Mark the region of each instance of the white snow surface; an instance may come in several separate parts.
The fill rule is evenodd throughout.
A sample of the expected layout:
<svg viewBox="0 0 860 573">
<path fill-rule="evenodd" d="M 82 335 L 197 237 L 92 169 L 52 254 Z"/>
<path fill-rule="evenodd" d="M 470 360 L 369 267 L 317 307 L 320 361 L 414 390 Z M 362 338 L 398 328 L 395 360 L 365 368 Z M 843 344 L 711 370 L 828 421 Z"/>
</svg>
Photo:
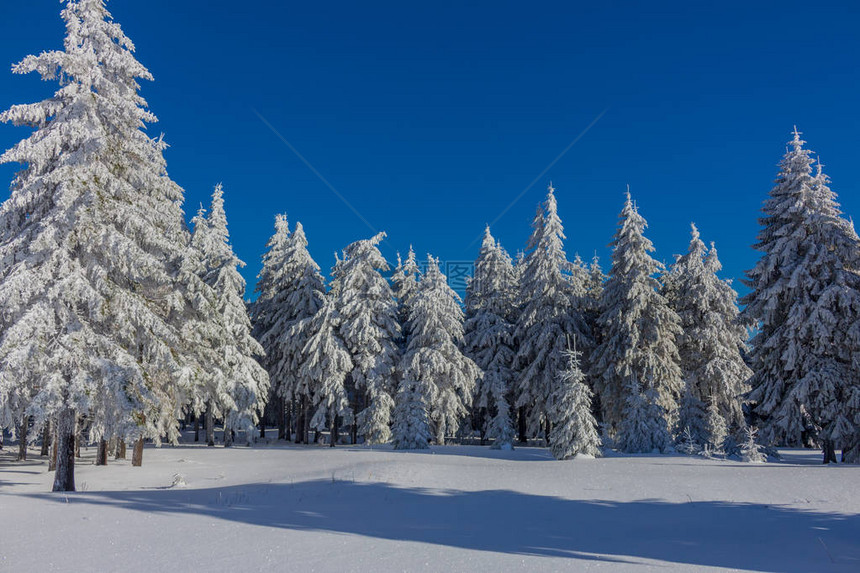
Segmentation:
<svg viewBox="0 0 860 573">
<path fill-rule="evenodd" d="M 146 449 L 143 468 L 132 468 L 129 461 L 112 461 L 107 468 L 91 465 L 95 450 L 90 448 L 76 467 L 79 493 L 49 494 L 52 478 L 36 449 L 30 462 L 14 462 L 9 444 L 0 454 L 0 512 L 5 526 L 0 537 L 0 571 L 408 571 L 578 571 L 715 570 L 860 572 L 860 466 L 819 466 L 817 451 L 785 450 L 783 463 L 754 464 L 672 455 L 615 455 L 593 460 L 554 461 L 545 448 L 526 448 L 506 452 L 477 446 L 441 446 L 418 452 L 394 451 L 387 447 L 337 447 L 278 445 L 227 448 L 190 445 Z"/>
</svg>

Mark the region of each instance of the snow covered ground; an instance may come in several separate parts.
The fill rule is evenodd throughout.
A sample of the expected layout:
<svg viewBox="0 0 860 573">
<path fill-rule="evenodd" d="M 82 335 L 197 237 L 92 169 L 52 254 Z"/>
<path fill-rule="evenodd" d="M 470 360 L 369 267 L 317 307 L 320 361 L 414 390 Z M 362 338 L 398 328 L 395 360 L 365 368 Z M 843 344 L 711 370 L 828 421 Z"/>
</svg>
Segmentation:
<svg viewBox="0 0 860 573">
<path fill-rule="evenodd" d="M 525 447 L 506 453 L 476 446 L 435 447 L 425 452 L 396 452 L 386 448 L 271 446 L 226 449 L 188 445 L 146 449 L 144 467 L 134 469 L 126 460 L 95 468 L 92 447 L 77 468 L 78 494 L 52 494 L 45 462 L 32 449 L 33 461 L 14 463 L 10 446 L 0 454 L 0 571 L 373 571 L 616 571 L 729 569 L 779 571 L 860 571 L 860 466 L 819 466 L 817 452 L 788 450 L 782 463 L 755 465 L 677 456 L 629 456 L 554 462 L 545 449 Z"/>
</svg>

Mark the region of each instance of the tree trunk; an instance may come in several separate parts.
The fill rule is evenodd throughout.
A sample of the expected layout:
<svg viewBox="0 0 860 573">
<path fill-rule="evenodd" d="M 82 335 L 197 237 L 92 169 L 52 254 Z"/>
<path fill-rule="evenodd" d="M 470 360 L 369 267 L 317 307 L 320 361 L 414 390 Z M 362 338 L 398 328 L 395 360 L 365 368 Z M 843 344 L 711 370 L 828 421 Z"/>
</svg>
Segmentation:
<svg viewBox="0 0 860 573">
<path fill-rule="evenodd" d="M 199 415 L 195 415 L 194 436 L 194 443 L 199 442 L 200 432 L 200 422 Z"/>
<path fill-rule="evenodd" d="M 26 461 L 27 457 L 28 426 L 28 416 L 24 416 L 18 432 L 19 436 L 19 449 L 17 457 L 18 461 Z"/>
<path fill-rule="evenodd" d="M 117 443 L 115 454 L 115 459 L 126 459 L 126 443 L 124 439 L 119 439 Z"/>
<path fill-rule="evenodd" d="M 831 440 L 827 439 L 823 441 L 823 464 L 837 463 L 837 458 L 835 452 L 835 443 Z"/>
<path fill-rule="evenodd" d="M 224 431 L 223 429 L 224 437 L 223 441 L 225 449 L 233 446 L 233 434 L 232 429 L 225 421 L 224 426 Z"/>
<path fill-rule="evenodd" d="M 441 445 L 439 446 L 445 445 L 445 429 L 442 423 L 444 419 L 442 420 L 437 420 L 435 426 L 435 439 L 436 445 Z"/>
<path fill-rule="evenodd" d="M 74 454 L 76 458 L 81 459 L 81 448 L 82 436 L 83 428 L 84 424 L 82 419 L 76 419 L 75 435 Z"/>
<path fill-rule="evenodd" d="M 291 398 L 289 401 L 285 401 L 286 417 L 286 441 L 292 441 L 294 433 L 293 430 L 297 418 L 296 405 L 295 400 Z"/>
<path fill-rule="evenodd" d="M 330 433 L 330 447 L 335 447 L 339 438 L 338 418 L 335 412 L 333 411 L 331 412 Z"/>
<path fill-rule="evenodd" d="M 301 402 L 300 400 L 296 402 L 295 418 L 296 416 L 295 425 L 295 443 L 299 444 L 303 443 L 302 438 L 301 427 L 302 429 L 303 419 L 301 409 Z"/>
<path fill-rule="evenodd" d="M 307 412 L 306 409 L 307 400 L 306 396 L 302 396 L 299 400 L 298 406 L 296 430 L 296 443 L 301 444 L 307 444 L 306 417 Z"/>
<path fill-rule="evenodd" d="M 277 399 L 276 408 L 278 423 L 278 440 L 284 440 L 289 441 L 287 434 L 287 430 L 288 426 L 286 408 L 286 402 L 284 398 L 278 397 Z"/>
<path fill-rule="evenodd" d="M 50 450 L 50 446 L 52 439 L 51 425 L 50 420 L 46 420 L 43 432 L 40 456 L 45 457 L 49 456 Z"/>
<path fill-rule="evenodd" d="M 265 435 L 266 429 L 265 416 L 261 414 L 259 422 L 260 437 L 261 439 L 265 439 L 266 435 L 266 433 Z"/>
<path fill-rule="evenodd" d="M 206 434 L 207 446 L 214 447 L 215 443 L 215 437 L 214 416 L 211 405 L 208 405 L 205 416 L 205 426 Z"/>
<path fill-rule="evenodd" d="M 75 411 L 69 408 L 62 409 L 57 418 L 57 457 L 55 477 L 53 487 L 53 492 L 66 492 L 75 491 L 75 485 L 74 472 L 75 460 L 76 416 Z"/>
<path fill-rule="evenodd" d="M 107 466 L 108 450 L 108 441 L 104 439 L 100 439 L 98 446 L 97 455 L 95 465 L 98 466 Z"/>
<path fill-rule="evenodd" d="M 58 434 L 56 426 L 56 422 L 52 431 L 51 442 L 51 449 L 49 457 L 49 466 L 48 471 L 55 471 L 57 465 L 58 447 Z"/>
<path fill-rule="evenodd" d="M 144 437 L 141 435 L 135 443 L 133 448 L 132 459 L 132 466 L 137 467 L 142 466 L 144 447 Z"/>
<path fill-rule="evenodd" d="M 524 406 L 519 408 L 518 415 L 518 438 L 520 443 L 526 444 L 528 440 L 527 431 L 526 410 Z"/>
</svg>

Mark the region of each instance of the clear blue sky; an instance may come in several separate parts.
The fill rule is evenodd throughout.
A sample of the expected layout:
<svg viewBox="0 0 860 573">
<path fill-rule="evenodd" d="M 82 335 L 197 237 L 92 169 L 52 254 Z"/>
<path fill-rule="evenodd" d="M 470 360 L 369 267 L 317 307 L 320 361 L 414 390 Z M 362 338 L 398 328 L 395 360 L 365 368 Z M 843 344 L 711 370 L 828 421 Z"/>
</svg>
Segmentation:
<svg viewBox="0 0 860 573">
<path fill-rule="evenodd" d="M 493 232 L 512 253 L 524 246 L 534 211 L 551 179 L 556 187 L 569 253 L 589 257 L 596 250 L 607 268 L 610 242 L 627 183 L 650 225 L 649 234 L 664 261 L 686 248 L 690 221 L 698 223 L 705 241 L 716 240 L 727 276 L 737 278 L 755 262 L 756 219 L 795 123 L 821 158 L 848 215 L 860 215 L 860 144 L 860 4 L 853 2 L 688 2 L 312 2 L 197 0 L 113 0 L 107 5 L 137 47 L 137 56 L 156 77 L 142 92 L 161 121 L 150 130 L 166 134 L 169 174 L 186 189 L 186 211 L 190 216 L 216 183 L 223 182 L 234 247 L 248 265 L 245 275 L 252 284 L 276 212 L 304 223 L 312 253 L 327 273 L 335 250 L 373 233 L 254 113 L 263 115 L 373 227 L 390 234 L 383 251 L 391 260 L 412 243 L 421 257 L 429 251 L 447 261 L 473 260 L 479 245 L 471 242 L 604 110 L 602 118 L 493 225 Z M 61 46 L 63 29 L 57 0 L 5 1 L 0 20 L 0 63 L 12 64 L 28 54 Z M 0 108 L 49 96 L 56 85 L 0 72 Z M 7 148 L 27 133 L 23 129 L 0 125 L 0 146 Z M 15 168 L 3 166 L 0 181 L 11 181 Z"/>
</svg>

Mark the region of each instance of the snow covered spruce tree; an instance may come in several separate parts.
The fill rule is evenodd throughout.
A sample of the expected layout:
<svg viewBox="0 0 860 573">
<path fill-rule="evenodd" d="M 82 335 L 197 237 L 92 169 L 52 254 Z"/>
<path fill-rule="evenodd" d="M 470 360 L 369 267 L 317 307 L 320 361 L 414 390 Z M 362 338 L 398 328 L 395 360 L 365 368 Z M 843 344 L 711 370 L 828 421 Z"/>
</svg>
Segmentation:
<svg viewBox="0 0 860 573">
<path fill-rule="evenodd" d="M 761 419 L 761 436 L 769 444 L 801 445 L 805 439 L 821 441 L 826 461 L 836 461 L 834 450 L 837 444 L 842 446 L 844 459 L 860 463 L 860 382 L 857 375 L 860 359 L 860 281 L 859 268 L 860 246 L 852 224 L 844 218 L 826 177 L 820 170 L 814 173 L 811 154 L 795 129 L 791 147 L 783 157 L 776 183 L 764 205 L 758 242 L 755 246 L 763 255 L 744 281 L 752 291 L 743 298 L 746 316 L 758 322 L 758 332 L 753 339 L 750 359 L 753 370 L 751 399 L 755 415 Z"/>
<path fill-rule="evenodd" d="M 444 445 L 446 435 L 456 434 L 461 420 L 466 415 L 471 404 L 475 383 L 481 372 L 472 360 L 463 355 L 458 346 L 463 336 L 463 315 L 458 294 L 448 286 L 446 277 L 439 269 L 438 260 L 428 255 L 427 268 L 413 299 L 409 320 L 411 334 L 406 351 L 400 362 L 400 387 L 396 396 L 393 443 L 397 449 L 412 449 L 426 447 L 427 441 L 424 436 L 432 429 L 437 444 Z"/>
<path fill-rule="evenodd" d="M 738 439 L 745 426 L 741 405 L 742 397 L 748 390 L 747 382 L 752 372 L 745 364 L 742 354 L 746 346 L 747 330 L 740 320 L 736 293 L 729 282 L 720 279 L 716 274 L 721 268 L 716 249 L 712 244 L 709 251 L 702 242 L 697 228 L 692 224 L 691 239 L 687 253 L 678 258 L 664 281 L 664 294 L 680 318 L 682 331 L 677 340 L 682 377 L 685 385 L 680 405 L 677 433 L 681 435 L 689 427 L 693 441 L 721 446 L 725 436 L 710 436 L 706 430 L 706 421 L 713 416 L 720 416 L 729 432 Z"/>
<path fill-rule="evenodd" d="M 622 394 L 624 401 L 623 415 L 615 435 L 615 447 L 621 451 L 628 453 L 639 453 L 664 452 L 671 447 L 672 441 L 666 418 L 666 409 L 660 405 L 660 397 L 657 390 L 653 387 L 643 388 L 639 381 L 637 374 L 633 372 L 623 380 L 624 387 Z"/>
<path fill-rule="evenodd" d="M 517 375 L 517 395 L 516 406 L 520 409 L 520 437 L 524 438 L 526 433 L 536 437 L 543 430 L 548 439 L 546 424 L 550 398 L 557 382 L 556 373 L 567 364 L 563 356 L 568 335 L 582 342 L 582 351 L 587 352 L 591 346 L 591 334 L 585 321 L 581 298 L 576 294 L 583 288 L 574 288 L 570 274 L 571 265 L 567 259 L 563 247 L 564 234 L 561 220 L 558 215 L 554 188 L 550 184 L 546 200 L 533 221 L 533 231 L 527 246 L 527 253 L 519 272 L 519 311 L 515 332 L 518 348 L 514 364 Z"/>
<path fill-rule="evenodd" d="M 552 427 L 550 437 L 550 449 L 555 459 L 564 460 L 580 454 L 596 457 L 600 455 L 601 440 L 598 434 L 597 423 L 592 411 L 592 392 L 586 383 L 586 378 L 581 368 L 580 358 L 581 354 L 577 349 L 573 347 L 562 352 L 568 364 L 558 374 L 559 380 L 552 397 L 549 417 Z"/>
<path fill-rule="evenodd" d="M 324 430 L 328 420 L 330 432 L 330 446 L 334 447 L 338 441 L 339 420 L 346 424 L 352 424 L 352 413 L 349 406 L 345 384 L 346 378 L 355 369 L 349 351 L 339 333 L 342 318 L 337 312 L 335 302 L 326 296 L 322 307 L 314 316 L 306 320 L 308 324 L 304 331 L 310 334 L 302 351 L 301 366 L 299 370 L 303 386 L 309 389 L 312 397 L 314 412 L 309 426 L 318 431 Z"/>
<path fill-rule="evenodd" d="M 647 224 L 634 205 L 628 191 L 625 205 L 620 215 L 619 228 L 613 240 L 612 268 L 604 288 L 601 304 L 602 310 L 598 323 L 601 330 L 601 343 L 595 350 L 591 364 L 595 388 L 600 398 L 603 420 L 610 432 L 619 436 L 619 447 L 625 451 L 665 450 L 670 442 L 670 432 L 677 420 L 677 401 L 683 387 L 675 339 L 681 334 L 679 318 L 658 290 L 660 286 L 655 276 L 663 267 L 648 254 L 654 250 L 653 244 L 643 234 Z M 643 435 L 634 435 L 647 425 L 647 432 Z"/>
<path fill-rule="evenodd" d="M 393 384 L 395 368 L 399 359 L 398 339 L 400 335 L 397 312 L 397 303 L 388 282 L 380 273 L 390 268 L 378 248 L 386 233 L 380 233 L 370 239 L 357 241 L 347 246 L 335 270 L 336 289 L 333 289 L 334 301 L 339 317 L 339 333 L 351 355 L 353 368 L 349 374 L 356 390 L 365 392 L 367 406 L 357 413 L 358 434 L 369 444 L 387 443 L 390 439 L 391 412 L 395 404 L 392 397 L 395 390 Z"/>
<path fill-rule="evenodd" d="M 398 309 L 398 318 L 401 329 L 400 343 L 404 348 L 408 337 L 407 325 L 411 300 L 417 290 L 420 273 L 413 248 L 410 246 L 406 260 L 402 261 L 398 252 L 397 259 L 397 264 L 391 278 L 394 295 L 397 301 Z"/>
<path fill-rule="evenodd" d="M 482 435 L 492 440 L 494 448 L 511 448 L 515 436 L 510 401 L 512 397 L 513 373 L 511 368 L 515 354 L 513 340 L 514 302 L 516 294 L 516 280 L 511 258 L 492 236 L 488 225 L 485 232 L 479 256 L 475 262 L 474 273 L 467 286 L 465 302 L 466 314 L 463 345 L 464 353 L 476 363 L 483 373 L 478 382 L 474 407 L 482 413 L 480 417 L 484 424 L 481 430 Z"/>
<path fill-rule="evenodd" d="M 74 490 L 74 428 L 77 417 L 85 414 L 91 423 L 91 439 L 116 437 L 134 440 L 142 436 L 175 438 L 182 406 L 190 389 L 184 382 L 190 360 L 174 319 L 188 312 L 186 293 L 177 277 L 188 239 L 181 206 L 182 190 L 166 176 L 162 140 L 149 138 L 141 129 L 155 119 L 138 93 L 140 79 L 152 79 L 150 74 L 133 56 L 134 46 L 109 15 L 102 0 L 69 1 L 61 14 L 67 25 L 64 49 L 27 57 L 12 69 L 17 73 L 38 72 L 45 80 L 58 80 L 60 88 L 53 97 L 35 104 L 17 105 L 0 115 L 2 121 L 35 128 L 34 133 L 4 154 L 0 161 L 26 164 L 13 183 L 11 196 L 0 208 L 0 273 L 0 305 L 4 309 L 0 350 L 0 404 L 6 404 L 11 392 L 30 401 L 25 407 L 40 428 L 50 417 L 56 420 L 58 451 L 54 490 Z"/>
<path fill-rule="evenodd" d="M 207 433 L 211 439 L 212 415 L 224 420 L 224 446 L 232 445 L 232 431 L 245 429 L 250 443 L 252 430 L 268 396 L 269 377 L 256 358 L 264 355 L 263 347 L 251 336 L 251 324 L 243 298 L 246 284 L 237 269 L 245 264 L 236 257 L 230 244 L 222 185 L 217 185 L 213 193 L 209 215 L 202 207 L 193 221 L 194 229 L 191 244 L 199 256 L 199 276 L 212 290 L 215 315 L 211 318 L 217 327 L 210 329 L 216 362 L 210 366 L 209 372 L 195 392 L 196 410 L 200 412 L 204 405 L 208 408 Z"/>
<path fill-rule="evenodd" d="M 588 276 L 586 280 L 585 286 L 584 309 L 586 321 L 592 333 L 593 341 L 596 346 L 599 342 L 600 331 L 597 325 L 598 319 L 601 313 L 600 305 L 605 282 L 607 278 L 600 265 L 598 256 L 595 254 L 588 268 Z"/>
<path fill-rule="evenodd" d="M 266 354 L 261 363 L 270 375 L 269 406 L 277 413 L 278 425 L 278 439 L 288 439 L 285 421 L 286 411 L 285 401 L 278 391 L 279 385 L 273 374 L 274 366 L 281 360 L 280 353 L 281 347 L 277 334 L 270 338 L 266 335 L 272 330 L 276 323 L 275 318 L 279 306 L 284 304 L 284 299 L 287 293 L 285 287 L 288 281 L 284 272 L 285 268 L 284 259 L 290 236 L 287 214 L 278 214 L 275 218 L 275 232 L 267 243 L 267 250 L 262 259 L 262 269 L 258 274 L 255 289 L 258 298 L 249 306 L 253 326 L 252 334 L 261 344 Z"/>
<path fill-rule="evenodd" d="M 293 400 L 298 401 L 298 416 L 296 422 L 296 441 L 303 444 L 306 440 L 306 432 L 310 421 L 307 414 L 313 390 L 302 381 L 300 374 L 303 350 L 312 333 L 309 319 L 319 311 L 325 301 L 325 286 L 319 267 L 307 250 L 308 242 L 301 222 L 297 223 L 294 231 L 290 236 L 284 219 L 281 223 L 276 222 L 276 231 L 269 243 L 270 247 L 265 259 L 258 286 L 259 297 L 254 312 L 256 326 L 260 341 L 267 353 L 266 366 L 277 396 L 284 400 L 288 411 Z"/>
</svg>

